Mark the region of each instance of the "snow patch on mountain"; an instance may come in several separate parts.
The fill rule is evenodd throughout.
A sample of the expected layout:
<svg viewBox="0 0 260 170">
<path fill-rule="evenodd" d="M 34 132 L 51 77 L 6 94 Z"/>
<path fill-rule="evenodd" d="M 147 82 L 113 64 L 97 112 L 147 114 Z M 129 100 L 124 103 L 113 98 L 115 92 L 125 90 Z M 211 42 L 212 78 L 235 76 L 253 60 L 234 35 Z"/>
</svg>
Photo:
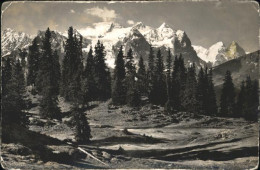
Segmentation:
<svg viewBox="0 0 260 170">
<path fill-rule="evenodd" d="M 155 29 L 151 29 L 150 31 L 145 34 L 144 35 L 146 39 L 152 46 L 157 47 L 164 46 L 168 48 L 173 48 L 173 44 L 172 42 L 175 36 L 175 32 L 168 24 L 164 23 L 161 26 Z"/>
<path fill-rule="evenodd" d="M 217 56 L 220 55 L 224 54 L 224 53 L 226 50 L 226 48 L 223 42 L 218 42 L 214 44 L 208 49 L 207 56 L 207 61 L 205 62 L 212 62 L 214 64 L 217 60 Z"/>
<path fill-rule="evenodd" d="M 193 48 L 196 52 L 198 56 L 199 57 L 203 60 L 205 61 L 209 60 L 207 58 L 207 51 L 209 51 L 205 48 L 201 46 L 192 45 Z"/>
</svg>

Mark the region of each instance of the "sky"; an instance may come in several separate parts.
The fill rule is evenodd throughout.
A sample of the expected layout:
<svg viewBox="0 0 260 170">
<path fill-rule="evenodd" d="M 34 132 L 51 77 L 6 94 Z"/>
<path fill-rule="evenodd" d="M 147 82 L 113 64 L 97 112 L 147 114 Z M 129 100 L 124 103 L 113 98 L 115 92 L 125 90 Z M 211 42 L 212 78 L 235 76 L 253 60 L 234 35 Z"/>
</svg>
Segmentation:
<svg viewBox="0 0 260 170">
<path fill-rule="evenodd" d="M 223 41 L 227 47 L 232 41 L 236 41 L 241 46 L 248 52 L 252 52 L 259 49 L 259 19 L 258 6 L 256 2 L 242 1 L 199 1 L 157 2 L 115 2 L 83 2 L 79 3 L 73 2 L 26 2 L 5 2 L 2 6 L 2 29 L 9 28 L 29 34 L 36 35 L 39 30 L 46 30 L 47 26 L 52 30 L 56 30 L 64 33 L 70 25 L 77 29 L 83 29 L 89 27 L 93 27 L 94 24 L 100 22 L 113 22 L 118 23 L 124 26 L 130 26 L 138 22 L 142 22 L 146 25 L 158 28 L 164 21 L 174 29 L 185 30 L 193 45 L 199 45 L 207 48 L 219 41 Z"/>
</svg>

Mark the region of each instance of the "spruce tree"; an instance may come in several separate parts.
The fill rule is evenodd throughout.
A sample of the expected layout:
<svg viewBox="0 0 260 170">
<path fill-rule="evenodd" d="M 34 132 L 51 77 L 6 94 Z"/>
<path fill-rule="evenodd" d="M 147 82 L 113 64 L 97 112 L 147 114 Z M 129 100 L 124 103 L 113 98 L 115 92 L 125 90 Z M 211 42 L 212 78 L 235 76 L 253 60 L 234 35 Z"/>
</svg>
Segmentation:
<svg viewBox="0 0 260 170">
<path fill-rule="evenodd" d="M 258 84 L 257 80 L 253 81 L 251 79 L 249 75 L 246 80 L 245 90 L 246 96 L 245 109 L 246 107 L 245 114 L 245 119 L 253 121 L 257 121 L 257 109 L 259 104 L 258 91 Z"/>
<path fill-rule="evenodd" d="M 232 79 L 231 72 L 228 70 L 225 75 L 222 91 L 220 102 L 220 114 L 223 116 L 234 116 L 235 100 L 235 92 L 234 85 L 232 81 Z"/>
<path fill-rule="evenodd" d="M 62 69 L 61 84 L 60 88 L 61 94 L 66 100 L 69 100 L 69 83 L 72 77 L 72 73 L 71 75 L 72 71 L 73 73 L 71 65 L 75 51 L 76 51 L 74 45 L 73 31 L 73 27 L 69 27 L 68 32 L 68 39 L 66 40 L 65 49 L 65 55 L 63 60 Z"/>
<path fill-rule="evenodd" d="M 55 77 L 56 81 L 56 83 L 54 83 L 56 94 L 57 95 L 59 94 L 59 90 L 61 77 L 61 71 L 60 67 L 59 58 L 57 50 L 55 50 L 53 56 L 53 65 L 52 63 L 53 76 Z"/>
<path fill-rule="evenodd" d="M 169 48 L 168 51 L 168 55 L 166 61 L 166 80 L 167 96 L 167 101 L 165 105 L 165 111 L 169 113 L 173 111 L 173 110 L 172 106 L 173 108 L 172 93 L 172 88 L 171 90 L 172 86 L 171 84 L 172 80 L 171 78 L 172 62 L 172 58 L 171 53 Z"/>
<path fill-rule="evenodd" d="M 126 98 L 126 103 L 130 106 L 135 107 L 139 105 L 140 103 L 140 95 L 135 81 L 136 75 L 136 70 L 133 58 L 133 52 L 131 47 L 127 53 L 126 60 L 125 68 L 126 66 L 126 85 L 127 89 Z"/>
<path fill-rule="evenodd" d="M 165 77 L 164 73 L 164 69 L 163 56 L 161 54 L 160 48 L 157 53 L 156 63 L 154 71 L 155 81 L 153 91 L 152 93 L 155 95 L 154 100 L 150 101 L 154 104 L 160 105 L 164 105 L 167 99 L 167 93 Z"/>
<path fill-rule="evenodd" d="M 138 81 L 137 79 L 137 85 L 140 92 L 140 95 L 147 95 L 147 76 L 145 67 L 144 63 L 143 58 L 141 55 L 138 62 L 138 68 L 139 66 L 137 74 Z"/>
<path fill-rule="evenodd" d="M 6 126 L 14 124 L 18 125 L 25 126 L 28 124 L 28 120 L 23 110 L 26 109 L 25 102 L 23 98 L 23 97 L 25 90 L 25 85 L 23 69 L 19 60 L 17 60 L 12 69 L 10 66 L 11 64 L 9 59 L 7 59 L 7 60 L 4 67 L 3 68 L 3 85 L 6 89 L 7 90 L 3 92 L 2 99 L 2 120 L 3 126 Z"/>
<path fill-rule="evenodd" d="M 126 98 L 126 88 L 124 83 L 125 77 L 125 68 L 123 52 L 123 47 L 121 46 L 118 53 L 117 57 L 115 61 L 115 65 L 113 81 L 112 98 L 112 100 L 113 104 L 117 105 L 121 105 L 125 104 Z"/>
<path fill-rule="evenodd" d="M 69 97 L 68 100 L 75 103 L 79 103 L 83 104 L 84 95 L 82 91 L 81 92 L 82 88 L 83 71 L 82 54 L 81 44 L 82 42 L 77 39 L 76 35 L 74 35 L 73 40 L 73 48 L 71 49 L 74 49 L 73 52 L 70 65 L 70 69 L 69 78 L 70 82 L 68 84 L 68 92 L 67 92 Z"/>
<path fill-rule="evenodd" d="M 205 87 L 206 89 L 205 85 L 204 76 L 205 78 L 204 72 L 202 67 L 201 67 L 198 74 L 198 81 L 196 93 L 197 103 L 198 101 L 197 105 L 197 109 L 196 109 L 198 113 L 205 114 L 206 111 L 204 107 L 205 106 L 204 102 L 205 104 L 205 96 L 204 98 L 205 94 Z"/>
<path fill-rule="evenodd" d="M 87 58 L 87 62 L 84 70 L 83 77 L 82 86 L 83 90 L 82 90 L 84 94 L 84 103 L 86 103 L 90 101 L 94 101 L 96 99 L 97 95 L 97 90 L 94 77 L 95 73 L 95 70 L 93 52 L 92 47 L 90 47 Z"/>
<path fill-rule="evenodd" d="M 150 50 L 148 60 L 148 66 L 147 73 L 148 85 L 147 90 L 148 88 L 148 97 L 150 101 L 151 102 L 155 100 L 156 96 L 153 94 L 154 90 L 153 91 L 154 87 L 155 80 L 154 71 L 155 64 L 154 57 L 155 59 L 153 48 L 154 47 L 150 46 Z"/>
<path fill-rule="evenodd" d="M 37 74 L 39 69 L 39 65 L 40 55 L 39 46 L 36 38 L 34 38 L 34 39 L 31 46 L 29 47 L 28 64 L 28 72 L 27 81 L 27 85 L 30 85 L 35 86 Z"/>
<path fill-rule="evenodd" d="M 41 105 L 40 112 L 43 118 L 53 118 L 60 119 L 60 110 L 58 106 L 57 99 L 57 90 L 56 92 L 57 83 L 55 73 L 54 65 L 55 61 L 54 57 L 52 53 L 51 44 L 51 33 L 49 29 L 49 28 L 45 31 L 45 35 L 43 43 L 43 52 L 41 62 L 41 70 L 39 70 L 38 76 L 40 76 L 42 80 L 42 84 L 41 94 L 43 95 L 41 100 L 40 101 L 40 107 Z"/>
<path fill-rule="evenodd" d="M 257 121 L 258 121 L 257 117 L 259 102 L 259 84 L 257 79 L 253 81 L 252 94 L 251 92 L 252 96 L 251 95 L 252 99 L 252 119 L 250 120 Z"/>
<path fill-rule="evenodd" d="M 4 63 L 3 61 L 2 72 L 2 95 L 5 96 L 8 92 L 8 91 L 12 89 L 7 88 L 8 84 L 9 84 L 12 77 L 12 67 L 10 58 L 8 57 L 5 61 Z"/>
<path fill-rule="evenodd" d="M 95 55 L 94 59 L 95 63 L 95 80 L 98 91 L 97 94 L 99 100 L 106 100 L 111 97 L 111 78 L 109 70 L 105 62 L 105 48 L 101 42 L 99 41 L 98 41 L 95 47 Z"/>
<path fill-rule="evenodd" d="M 182 105 L 185 111 L 191 112 L 195 113 L 197 108 L 198 101 L 197 100 L 196 94 L 197 86 L 196 73 L 195 64 L 192 64 L 188 69 L 187 76 L 185 84 L 184 96 L 183 97 Z"/>
<path fill-rule="evenodd" d="M 74 105 L 74 107 L 72 109 L 73 118 L 75 123 L 75 130 L 76 134 L 75 135 L 75 139 L 78 143 L 83 144 L 89 143 L 90 142 L 91 134 L 91 130 L 88 122 L 86 116 L 85 116 L 82 108 L 78 105 Z"/>
<path fill-rule="evenodd" d="M 234 116 L 239 117 L 245 117 L 246 113 L 246 92 L 245 85 L 245 81 L 242 81 L 240 88 L 240 92 L 239 92 L 237 101 L 236 106 L 236 115 Z"/>
<path fill-rule="evenodd" d="M 174 61 L 173 65 L 172 80 L 171 86 L 172 92 L 172 106 L 174 111 L 178 111 L 180 107 L 180 90 L 179 79 L 178 75 L 180 71 L 179 68 L 179 60 L 177 56 L 176 55 Z"/>
<path fill-rule="evenodd" d="M 208 77 L 207 81 L 208 79 L 208 83 L 207 87 L 208 87 L 206 102 L 207 100 L 207 113 L 210 115 L 216 115 L 217 113 L 216 95 L 215 93 L 213 81 L 212 68 L 211 70 L 210 68 L 209 73 L 207 77 Z"/>
<path fill-rule="evenodd" d="M 186 78 L 186 69 L 184 65 L 184 61 L 181 54 L 180 54 L 179 58 L 176 56 L 175 56 L 173 72 L 172 73 L 172 93 L 173 109 L 176 111 L 182 110 L 184 108 L 181 108 L 181 103 L 184 99 L 184 93 Z"/>
</svg>

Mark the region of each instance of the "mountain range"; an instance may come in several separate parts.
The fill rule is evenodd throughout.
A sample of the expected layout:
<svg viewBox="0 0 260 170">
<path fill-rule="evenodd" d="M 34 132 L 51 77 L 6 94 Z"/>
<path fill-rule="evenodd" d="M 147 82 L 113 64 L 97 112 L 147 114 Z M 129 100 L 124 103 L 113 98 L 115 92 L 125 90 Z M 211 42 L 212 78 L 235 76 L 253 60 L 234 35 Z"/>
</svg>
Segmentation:
<svg viewBox="0 0 260 170">
<path fill-rule="evenodd" d="M 178 55 L 181 53 L 184 59 L 185 64 L 188 65 L 194 62 L 198 68 L 206 66 L 213 66 L 215 70 L 221 70 L 222 67 L 229 68 L 226 65 L 239 62 L 244 64 L 239 65 L 244 68 L 240 70 L 250 71 L 251 70 L 245 69 L 247 60 L 241 59 L 246 56 L 245 51 L 237 43 L 233 41 L 226 47 L 223 42 L 218 42 L 214 44 L 207 49 L 201 46 L 193 45 L 185 31 L 172 29 L 168 24 L 164 23 L 157 28 L 144 25 L 141 21 L 129 27 L 124 27 L 116 23 L 103 22 L 94 24 L 94 27 L 88 27 L 78 30 L 74 29 L 74 33 L 78 36 L 83 35 L 83 51 L 85 56 L 90 47 L 94 47 L 99 39 L 104 44 L 106 53 L 106 63 L 113 69 L 115 60 L 119 47 L 123 44 L 125 55 L 130 48 L 132 48 L 136 63 L 141 55 L 147 65 L 147 58 L 149 54 L 150 46 L 154 47 L 154 55 L 160 48 L 165 60 L 167 55 L 167 51 L 169 48 L 173 55 Z M 1 32 L 2 37 L 1 42 L 2 46 L 1 55 L 3 57 L 8 55 L 17 54 L 18 49 L 23 49 L 27 50 L 35 36 L 30 35 L 7 28 Z M 51 31 L 52 39 L 52 45 L 53 49 L 57 50 L 61 56 L 60 60 L 61 62 L 64 55 L 65 44 L 67 37 L 67 33 L 63 33 L 56 31 Z M 38 31 L 36 37 L 39 41 L 40 45 L 44 36 L 44 31 Z M 258 66 L 254 59 L 251 63 Z M 222 71 L 215 71 L 217 75 L 221 72 Z M 216 82 L 220 82 L 217 78 Z M 257 54 L 253 54 L 254 57 Z"/>
</svg>

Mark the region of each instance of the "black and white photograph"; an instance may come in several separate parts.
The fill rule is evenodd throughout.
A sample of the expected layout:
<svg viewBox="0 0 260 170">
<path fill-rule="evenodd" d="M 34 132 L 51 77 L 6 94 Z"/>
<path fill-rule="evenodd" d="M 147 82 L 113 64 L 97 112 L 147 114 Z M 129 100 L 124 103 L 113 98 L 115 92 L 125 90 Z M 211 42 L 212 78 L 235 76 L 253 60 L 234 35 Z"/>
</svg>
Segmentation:
<svg viewBox="0 0 260 170">
<path fill-rule="evenodd" d="M 1 10 L 1 109 L 0 138 L 1 142 L 0 161 L 3 169 L 36 169 L 156 169 L 257 169 L 259 160 L 259 78 L 259 4 L 252 0 L 174 0 L 170 1 L 7 1 L 2 3 Z"/>
</svg>

